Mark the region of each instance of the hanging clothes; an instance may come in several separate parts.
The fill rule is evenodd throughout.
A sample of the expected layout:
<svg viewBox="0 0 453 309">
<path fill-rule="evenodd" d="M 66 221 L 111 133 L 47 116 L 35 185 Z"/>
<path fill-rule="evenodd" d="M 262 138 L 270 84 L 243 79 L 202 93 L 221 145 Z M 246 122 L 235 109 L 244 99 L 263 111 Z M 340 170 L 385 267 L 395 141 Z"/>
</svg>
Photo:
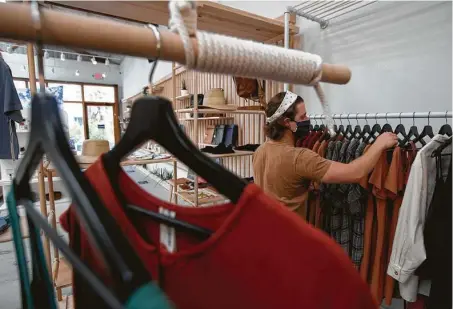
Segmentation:
<svg viewBox="0 0 453 309">
<path fill-rule="evenodd" d="M 426 250 L 426 259 L 415 272 L 422 279 L 428 279 L 432 281 L 429 297 L 427 301 L 427 309 L 452 309 L 452 268 L 451 264 L 452 258 L 452 180 L 452 163 L 450 159 L 447 177 L 445 181 L 443 177 L 443 172 L 441 164 L 442 158 L 438 158 L 438 165 L 436 185 L 427 215 L 424 231 L 424 242 Z"/>
<path fill-rule="evenodd" d="M 21 113 L 22 105 L 13 82 L 12 72 L 1 56 L 0 59 L 0 159 L 18 159 L 19 147 L 14 121 L 18 123 L 24 121 Z M 11 149 L 11 145 L 13 145 L 13 149 Z"/>
<path fill-rule="evenodd" d="M 167 233 L 167 238 L 161 239 L 161 225 L 149 217 L 136 213 L 126 214 L 109 182 L 102 157 L 84 173 L 101 198 L 103 203 L 116 220 L 134 249 L 144 262 L 153 279 L 157 280 L 160 287 L 178 309 L 283 308 L 310 308 L 373 309 L 377 307 L 366 286 L 359 277 L 342 251 L 332 240 L 307 224 L 296 215 L 265 194 L 255 184 L 249 184 L 237 204 L 216 205 L 212 207 L 190 208 L 169 204 L 150 195 L 120 170 L 119 185 L 127 202 L 149 210 L 158 211 L 160 207 L 174 213 L 175 217 L 215 231 L 206 241 L 180 231 Z M 60 217 L 61 225 L 69 232 L 71 248 L 77 247 L 82 260 L 104 281 L 113 284 L 103 266 L 98 259 L 77 219 L 73 206 Z M 105 308 L 104 304 L 96 302 L 97 298 L 82 282 L 75 280 L 75 291 L 76 308 Z"/>
<path fill-rule="evenodd" d="M 425 224 L 428 206 L 432 198 L 436 182 L 436 177 L 430 177 L 430 175 L 436 175 L 436 159 L 431 157 L 432 152 L 440 145 L 447 141 L 448 137 L 441 135 L 436 135 L 428 144 L 419 151 L 412 165 L 408 182 L 401 207 L 390 259 L 387 271 L 387 273 L 399 282 L 400 293 L 403 299 L 410 302 L 416 302 L 419 279 L 414 273 L 415 271 L 426 258 L 426 253 L 423 236 L 423 228 Z M 451 144 L 444 150 L 451 153 Z"/>
</svg>

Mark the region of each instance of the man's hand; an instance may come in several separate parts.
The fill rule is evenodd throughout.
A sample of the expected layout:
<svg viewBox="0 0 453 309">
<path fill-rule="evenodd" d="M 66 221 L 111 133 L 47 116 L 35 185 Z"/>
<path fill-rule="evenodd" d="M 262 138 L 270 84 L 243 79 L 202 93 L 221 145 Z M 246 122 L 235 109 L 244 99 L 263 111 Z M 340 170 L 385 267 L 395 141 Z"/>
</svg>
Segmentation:
<svg viewBox="0 0 453 309">
<path fill-rule="evenodd" d="M 376 147 L 382 151 L 395 146 L 397 145 L 398 141 L 397 135 L 393 133 L 387 132 L 384 133 L 378 136 L 374 144 L 377 145 L 374 147 Z"/>
</svg>

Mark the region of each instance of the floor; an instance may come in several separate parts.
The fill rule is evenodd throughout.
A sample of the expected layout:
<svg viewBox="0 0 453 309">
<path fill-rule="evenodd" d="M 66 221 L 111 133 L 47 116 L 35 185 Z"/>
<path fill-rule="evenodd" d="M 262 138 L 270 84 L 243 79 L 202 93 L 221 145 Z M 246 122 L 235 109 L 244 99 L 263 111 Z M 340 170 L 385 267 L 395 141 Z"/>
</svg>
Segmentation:
<svg viewBox="0 0 453 309">
<path fill-rule="evenodd" d="M 0 309 L 21 309 L 20 302 L 20 288 L 16 266 L 16 261 L 14 249 L 12 242 L 7 243 L 0 243 Z M 163 200 L 168 200 L 169 192 L 157 182 L 143 174 L 136 171 L 130 170 L 127 174 L 137 182 L 140 181 L 143 188 L 157 197 Z M 403 309 L 403 304 L 397 300 L 393 302 L 392 307 L 380 307 L 383 309 Z M 58 216 L 66 207 L 63 206 L 56 209 Z M 70 294 L 72 289 L 68 288 L 63 291 L 64 294 Z M 28 241 L 26 241 L 26 247 L 28 247 Z M 143 183 L 145 181 L 148 183 Z"/>
</svg>

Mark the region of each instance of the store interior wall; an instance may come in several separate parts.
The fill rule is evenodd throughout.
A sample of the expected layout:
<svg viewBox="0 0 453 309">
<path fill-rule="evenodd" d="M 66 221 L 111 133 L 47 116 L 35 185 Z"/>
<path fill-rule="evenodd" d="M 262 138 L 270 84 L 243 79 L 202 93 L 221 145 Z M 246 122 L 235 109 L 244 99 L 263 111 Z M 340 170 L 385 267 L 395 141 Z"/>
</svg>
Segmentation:
<svg viewBox="0 0 453 309">
<path fill-rule="evenodd" d="M 79 82 L 103 84 L 118 85 L 120 89 L 122 85 L 122 78 L 120 72 L 120 66 L 113 64 L 106 66 L 100 63 L 94 65 L 90 62 L 80 62 L 73 60 L 68 60 L 62 61 L 59 59 L 52 58 L 44 60 L 45 78 L 49 80 L 73 82 Z M 13 76 L 17 78 L 29 78 L 27 55 L 2 52 L 3 57 L 6 63 L 10 66 Z M 97 80 L 93 78 L 93 73 L 106 73 L 106 78 L 102 80 Z M 76 70 L 80 70 L 80 76 L 75 75 Z M 54 67 L 54 72 L 50 71 Z M 35 64 L 37 60 L 35 56 Z"/>
<path fill-rule="evenodd" d="M 333 113 L 420 112 L 452 110 L 452 96 L 451 90 L 452 78 L 452 3 L 448 1 L 381 1 L 335 19 L 326 30 L 320 29 L 319 24 L 297 17 L 302 44 L 299 48 L 305 51 L 321 55 L 325 62 L 348 65 L 352 72 L 352 80 L 345 86 L 322 84 Z M 127 57 L 121 65 L 124 96 L 126 98 L 138 93 L 147 82 L 150 65 L 147 60 Z M 262 1 L 258 6 L 256 2 L 238 1 L 218 1 L 223 4 L 264 16 L 275 18 L 282 15 L 287 6 L 301 3 L 296 1 L 279 2 L 275 1 Z M 303 96 L 307 104 L 308 112 L 314 114 L 323 113 L 318 99 L 312 87 L 296 86 L 295 91 Z M 160 62 L 155 74 L 154 82 L 171 73 L 171 63 Z M 432 120 L 433 127 L 441 125 L 445 120 Z M 407 119 L 402 122 L 410 125 L 412 121 Z M 389 120 L 396 124 L 400 120 Z"/>
<path fill-rule="evenodd" d="M 334 20 L 326 30 L 321 30 L 318 24 L 299 18 L 298 23 L 303 44 L 302 49 L 322 56 L 326 63 L 346 64 L 352 71 L 351 81 L 345 86 L 322 84 L 333 113 L 364 113 L 448 111 L 452 109 L 452 3 L 448 1 L 439 2 L 417 1 L 383 1 L 378 2 Z M 295 91 L 303 95 L 310 113 L 322 113 L 319 101 L 314 91 L 308 87 L 298 86 Z M 442 120 L 432 120 L 434 129 L 446 121 Z M 412 119 L 403 120 L 403 123 L 412 124 Z M 391 123 L 396 123 L 400 120 L 390 120 Z M 427 120 L 418 120 L 425 124 Z"/>
</svg>

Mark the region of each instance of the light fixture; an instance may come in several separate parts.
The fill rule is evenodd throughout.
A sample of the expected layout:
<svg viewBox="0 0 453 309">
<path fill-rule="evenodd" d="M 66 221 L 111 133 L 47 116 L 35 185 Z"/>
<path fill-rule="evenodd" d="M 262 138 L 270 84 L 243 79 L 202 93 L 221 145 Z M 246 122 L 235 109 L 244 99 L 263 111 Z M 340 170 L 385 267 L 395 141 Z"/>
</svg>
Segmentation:
<svg viewBox="0 0 453 309">
<path fill-rule="evenodd" d="M 106 57 L 105 64 L 107 67 L 110 63 L 109 59 L 107 58 Z"/>
<path fill-rule="evenodd" d="M 10 55 L 13 51 L 12 46 L 11 45 L 7 46 L 7 50 L 6 48 L 7 53 L 10 53 Z"/>
<path fill-rule="evenodd" d="M 77 55 L 77 61 L 80 62 L 82 61 L 82 56 L 81 55 Z"/>
<path fill-rule="evenodd" d="M 102 72 L 102 77 L 105 79 L 107 76 L 108 75 L 104 72 L 103 74 Z"/>
<path fill-rule="evenodd" d="M 55 73 L 55 70 L 52 66 L 51 71 L 51 73 Z"/>
<path fill-rule="evenodd" d="M 21 69 L 22 67 L 22 71 L 26 71 L 27 69 L 25 65 L 22 65 Z"/>
<path fill-rule="evenodd" d="M 65 54 L 63 53 L 61 53 L 60 58 L 61 61 L 65 61 Z"/>
<path fill-rule="evenodd" d="M 46 50 L 44 53 L 44 58 L 47 59 L 49 58 L 49 52 Z"/>
<path fill-rule="evenodd" d="M 91 61 L 94 66 L 95 64 L 96 66 L 97 62 L 94 56 L 93 58 L 92 56 Z"/>
<path fill-rule="evenodd" d="M 78 70 L 75 71 L 75 76 L 79 76 L 80 75 L 80 71 Z"/>
</svg>

